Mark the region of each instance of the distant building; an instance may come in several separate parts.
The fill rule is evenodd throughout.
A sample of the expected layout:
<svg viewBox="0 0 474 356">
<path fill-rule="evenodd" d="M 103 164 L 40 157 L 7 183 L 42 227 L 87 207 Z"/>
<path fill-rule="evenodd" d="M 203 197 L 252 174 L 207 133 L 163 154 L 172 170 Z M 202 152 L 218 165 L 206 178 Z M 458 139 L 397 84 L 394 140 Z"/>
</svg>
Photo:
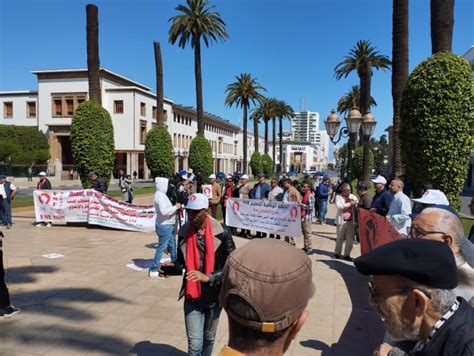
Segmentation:
<svg viewBox="0 0 474 356">
<path fill-rule="evenodd" d="M 291 124 L 293 136 L 292 140 L 300 142 L 316 143 L 317 133 L 319 129 L 319 113 L 317 112 L 301 111 L 303 112 L 295 112 L 295 115 L 291 119 Z"/>
</svg>

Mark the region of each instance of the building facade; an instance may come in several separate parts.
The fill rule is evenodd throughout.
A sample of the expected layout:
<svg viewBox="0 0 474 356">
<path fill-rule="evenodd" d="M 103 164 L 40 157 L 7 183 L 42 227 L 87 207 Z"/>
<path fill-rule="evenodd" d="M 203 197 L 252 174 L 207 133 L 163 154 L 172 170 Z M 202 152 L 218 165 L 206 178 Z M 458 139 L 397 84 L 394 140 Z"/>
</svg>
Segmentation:
<svg viewBox="0 0 474 356">
<path fill-rule="evenodd" d="M 319 112 L 301 111 L 303 112 L 295 112 L 295 115 L 291 119 L 291 124 L 293 137 L 291 138 L 295 141 L 302 142 L 316 143 L 316 139 L 319 128 Z"/>
</svg>

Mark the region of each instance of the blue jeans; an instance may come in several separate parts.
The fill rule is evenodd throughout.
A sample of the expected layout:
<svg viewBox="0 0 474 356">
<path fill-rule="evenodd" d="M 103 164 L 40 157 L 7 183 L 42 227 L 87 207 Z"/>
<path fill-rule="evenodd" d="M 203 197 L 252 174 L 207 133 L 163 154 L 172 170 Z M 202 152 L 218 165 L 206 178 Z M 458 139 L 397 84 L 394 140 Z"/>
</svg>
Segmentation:
<svg viewBox="0 0 474 356">
<path fill-rule="evenodd" d="M 12 223 L 12 218 L 10 202 L 9 203 L 7 199 L 3 199 L 3 205 L 1 210 L 0 208 L 0 220 L 1 224 L 6 225 L 11 225 Z"/>
<path fill-rule="evenodd" d="M 326 198 L 325 200 L 320 199 L 319 202 L 319 219 L 321 222 L 325 220 L 327 212 L 327 206 L 328 202 Z"/>
<path fill-rule="evenodd" d="M 188 356 L 211 356 L 216 334 L 221 309 L 219 305 L 209 308 L 201 308 L 197 306 L 191 301 L 185 300 L 184 305 L 185 323 L 188 342 Z"/>
<path fill-rule="evenodd" d="M 158 234 L 158 246 L 157 246 L 153 262 L 150 268 L 151 271 L 158 271 L 160 267 L 160 261 L 163 254 L 166 248 L 169 250 L 171 257 L 172 262 L 175 262 L 177 258 L 177 251 L 175 235 L 175 224 L 169 225 L 161 224 L 159 225 L 155 225 L 157 236 Z"/>
</svg>

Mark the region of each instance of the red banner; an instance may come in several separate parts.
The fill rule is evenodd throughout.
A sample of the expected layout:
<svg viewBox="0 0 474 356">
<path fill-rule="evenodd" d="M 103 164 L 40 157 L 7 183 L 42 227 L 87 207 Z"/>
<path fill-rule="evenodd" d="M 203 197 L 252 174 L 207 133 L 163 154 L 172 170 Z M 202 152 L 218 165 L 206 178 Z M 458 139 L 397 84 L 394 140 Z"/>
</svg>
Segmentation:
<svg viewBox="0 0 474 356">
<path fill-rule="evenodd" d="M 358 224 L 361 254 L 365 254 L 382 245 L 402 238 L 402 237 L 391 223 L 386 220 L 386 218 L 374 212 L 364 209 L 358 209 Z"/>
</svg>

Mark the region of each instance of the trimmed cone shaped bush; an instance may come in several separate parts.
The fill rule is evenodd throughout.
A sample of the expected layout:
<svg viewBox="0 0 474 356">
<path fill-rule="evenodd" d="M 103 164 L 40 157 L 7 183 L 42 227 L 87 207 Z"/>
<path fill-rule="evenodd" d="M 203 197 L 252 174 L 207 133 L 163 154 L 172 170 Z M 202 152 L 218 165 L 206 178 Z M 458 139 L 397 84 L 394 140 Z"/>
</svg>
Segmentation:
<svg viewBox="0 0 474 356">
<path fill-rule="evenodd" d="M 208 177 L 213 171 L 213 166 L 212 149 L 210 144 L 207 140 L 203 135 L 197 135 L 192 141 L 190 146 L 189 153 L 189 165 L 195 173 L 201 172 L 202 177 Z"/>
<path fill-rule="evenodd" d="M 169 177 L 172 175 L 174 168 L 174 160 L 172 139 L 166 127 L 162 126 L 156 126 L 149 131 L 146 137 L 145 146 L 145 157 L 147 165 L 150 170 L 153 177 Z"/>
<path fill-rule="evenodd" d="M 263 173 L 262 156 L 259 152 L 254 152 L 251 157 L 250 164 L 251 169 L 252 173 L 254 176 L 259 173 Z"/>
<path fill-rule="evenodd" d="M 262 170 L 266 177 L 269 177 L 274 173 L 272 172 L 273 168 L 273 161 L 270 155 L 268 154 L 263 154 L 261 157 Z"/>
<path fill-rule="evenodd" d="M 434 188 L 442 190 L 447 196 L 451 205 L 457 209 L 461 208 L 459 196 L 468 172 L 469 156 L 471 146 L 472 102 L 472 94 L 471 90 L 472 82 L 470 65 L 466 60 L 459 56 L 448 53 L 438 53 L 419 64 L 411 74 L 405 90 L 402 105 L 400 138 L 402 151 L 402 158 L 405 165 L 405 170 L 415 192 L 419 191 L 422 185 L 430 183 Z"/>
<path fill-rule="evenodd" d="M 71 125 L 71 145 L 74 162 L 84 188 L 90 187 L 87 175 L 90 171 L 94 171 L 100 178 L 104 179 L 106 186 L 108 186 L 114 167 L 115 162 L 114 141 L 114 135 L 112 122 L 109 112 L 96 102 L 86 101 L 79 106 L 74 114 Z"/>
</svg>

